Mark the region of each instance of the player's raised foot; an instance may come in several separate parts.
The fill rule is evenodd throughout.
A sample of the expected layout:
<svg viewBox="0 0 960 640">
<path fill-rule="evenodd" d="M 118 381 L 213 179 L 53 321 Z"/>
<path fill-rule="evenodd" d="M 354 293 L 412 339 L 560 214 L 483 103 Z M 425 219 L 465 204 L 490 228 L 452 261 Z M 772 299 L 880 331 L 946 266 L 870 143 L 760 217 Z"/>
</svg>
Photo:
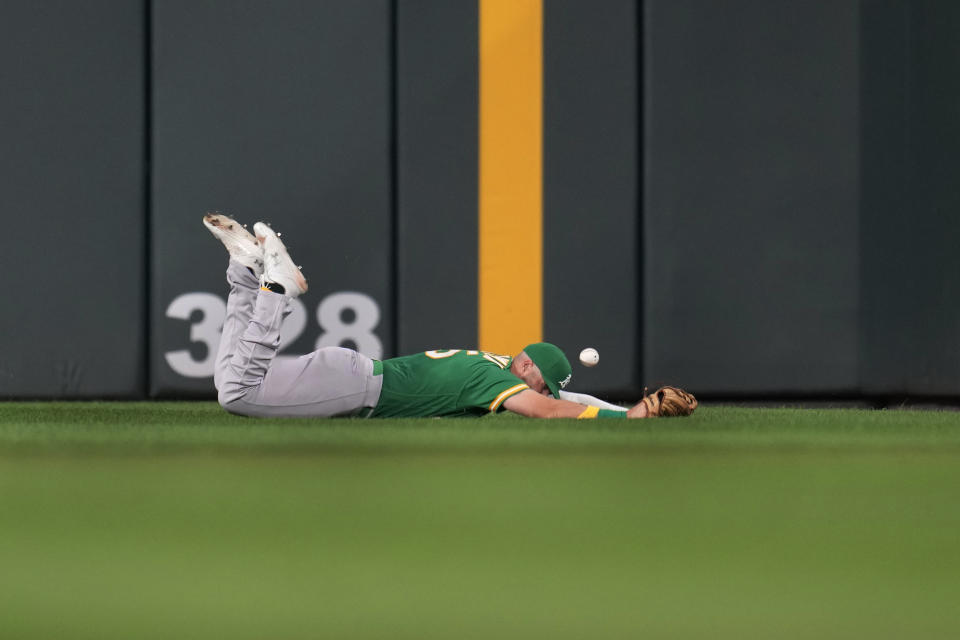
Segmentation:
<svg viewBox="0 0 960 640">
<path fill-rule="evenodd" d="M 280 290 L 279 292 L 291 297 L 297 297 L 307 291 L 307 282 L 299 268 L 291 259 L 283 243 L 275 232 L 268 225 L 258 221 L 254 226 L 254 232 L 264 251 L 264 271 L 260 281 L 264 287 L 274 291 Z"/>
<path fill-rule="evenodd" d="M 238 222 L 226 215 L 217 213 L 207 213 L 203 218 L 203 223 L 224 245 L 233 259 L 251 269 L 258 278 L 264 271 L 263 249 L 255 237 Z"/>
</svg>

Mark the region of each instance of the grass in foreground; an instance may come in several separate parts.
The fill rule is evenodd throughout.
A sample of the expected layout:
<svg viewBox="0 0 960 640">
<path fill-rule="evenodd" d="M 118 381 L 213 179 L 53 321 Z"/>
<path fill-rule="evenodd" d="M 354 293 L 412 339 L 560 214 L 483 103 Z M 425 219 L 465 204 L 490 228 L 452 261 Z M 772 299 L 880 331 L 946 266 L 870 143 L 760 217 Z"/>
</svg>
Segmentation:
<svg viewBox="0 0 960 640">
<path fill-rule="evenodd" d="M 608 449 L 624 452 L 668 448 L 740 449 L 771 448 L 792 450 L 834 448 L 868 449 L 887 448 L 960 448 L 960 412 L 717 408 L 702 408 L 689 418 L 664 420 L 530 420 L 507 413 L 480 419 L 250 419 L 229 415 L 213 402 L 90 403 L 0 403 L 0 456 L 54 451 L 131 454 L 165 452 L 284 452 L 310 454 L 326 450 L 391 451 L 488 451 L 493 450 L 566 452 Z"/>
<path fill-rule="evenodd" d="M 758 410 L 704 407 L 691 419 L 667 421 L 534 421 L 506 416 L 473 420 L 249 420 L 232 417 L 208 403 L 3 403 L 0 411 L 0 637 L 143 638 L 599 638 L 654 637 L 693 638 L 956 637 L 960 632 L 956 602 L 960 596 L 960 414 L 946 412 Z"/>
</svg>

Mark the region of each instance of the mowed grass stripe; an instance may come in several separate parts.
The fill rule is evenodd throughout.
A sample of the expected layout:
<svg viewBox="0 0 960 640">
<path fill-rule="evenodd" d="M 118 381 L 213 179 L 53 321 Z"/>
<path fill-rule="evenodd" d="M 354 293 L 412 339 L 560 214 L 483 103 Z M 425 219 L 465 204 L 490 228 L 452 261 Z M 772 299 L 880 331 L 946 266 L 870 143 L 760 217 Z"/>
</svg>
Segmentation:
<svg viewBox="0 0 960 640">
<path fill-rule="evenodd" d="M 960 444 L 960 412 L 911 411 L 751 409 L 732 407 L 703 407 L 691 418 L 631 421 L 621 420 L 533 420 L 505 414 L 479 419 L 292 419 L 248 419 L 229 415 L 212 402 L 149 402 L 31 403 L 0 403 L 0 455 L 61 450 L 124 453 L 178 452 L 191 450 L 301 452 L 348 449 L 366 451 L 487 451 L 538 450 L 558 453 L 585 450 L 614 450 L 627 451 L 702 448 L 710 450 L 772 448 L 809 449 L 957 448 Z"/>
</svg>

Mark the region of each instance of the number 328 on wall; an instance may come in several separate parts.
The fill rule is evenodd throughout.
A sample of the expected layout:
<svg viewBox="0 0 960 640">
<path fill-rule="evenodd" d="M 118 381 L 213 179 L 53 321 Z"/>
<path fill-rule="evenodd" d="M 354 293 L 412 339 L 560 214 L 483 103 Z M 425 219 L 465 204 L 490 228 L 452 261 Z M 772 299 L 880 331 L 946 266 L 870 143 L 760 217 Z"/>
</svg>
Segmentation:
<svg viewBox="0 0 960 640">
<path fill-rule="evenodd" d="M 176 297 L 166 309 L 166 317 L 179 320 L 194 320 L 190 327 L 190 342 L 204 344 L 207 353 L 202 360 L 196 360 L 188 349 L 169 351 L 164 354 L 167 363 L 173 371 L 185 377 L 200 378 L 213 376 L 217 349 L 226 313 L 226 303 L 222 297 L 207 292 L 189 292 Z M 382 343 L 374 331 L 380 320 L 380 308 L 370 296 L 357 292 L 338 292 L 325 297 L 317 307 L 316 318 L 322 332 L 316 342 L 316 349 L 352 342 L 357 350 L 367 356 L 376 359 L 382 359 Z M 291 312 L 285 319 L 281 328 L 280 351 L 296 341 L 308 327 L 307 309 L 298 297 L 290 300 Z M 343 317 L 346 310 L 353 311 L 353 319 L 348 321 Z"/>
</svg>

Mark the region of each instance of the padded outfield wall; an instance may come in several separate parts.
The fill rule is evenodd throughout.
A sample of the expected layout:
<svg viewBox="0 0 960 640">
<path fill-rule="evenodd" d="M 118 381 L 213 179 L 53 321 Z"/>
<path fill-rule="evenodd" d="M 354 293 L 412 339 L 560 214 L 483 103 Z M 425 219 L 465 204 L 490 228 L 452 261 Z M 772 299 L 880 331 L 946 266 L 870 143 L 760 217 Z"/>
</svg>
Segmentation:
<svg viewBox="0 0 960 640">
<path fill-rule="evenodd" d="M 276 223 L 311 282 L 286 326 L 285 357 L 328 344 L 352 345 L 377 358 L 429 348 L 479 347 L 505 351 L 529 339 L 554 340 L 574 359 L 584 345 L 600 349 L 601 367 L 573 371 L 576 390 L 633 398 L 646 386 L 670 381 L 711 396 L 955 395 L 960 389 L 960 276 L 954 178 L 960 140 L 955 114 L 960 106 L 960 10 L 949 1 L 587 0 L 373 0 L 362 2 L 71 2 L 13 0 L 0 5 L 3 146 L 0 206 L 9 242 L 1 260 L 15 294 L 0 322 L 0 397 L 212 397 L 212 362 L 226 293 L 223 251 L 199 223 L 209 209 Z M 537 317 L 535 324 L 483 333 L 490 306 Z M 497 80 L 533 68 L 541 84 L 520 83 L 497 102 Z M 512 138 L 496 130 L 522 109 L 537 121 Z M 517 162 L 518 171 L 489 180 L 490 158 Z M 491 275 L 514 288 L 506 304 L 491 293 Z M 535 56 L 503 66 L 501 44 Z M 505 222 L 483 223 L 492 201 Z"/>
</svg>

